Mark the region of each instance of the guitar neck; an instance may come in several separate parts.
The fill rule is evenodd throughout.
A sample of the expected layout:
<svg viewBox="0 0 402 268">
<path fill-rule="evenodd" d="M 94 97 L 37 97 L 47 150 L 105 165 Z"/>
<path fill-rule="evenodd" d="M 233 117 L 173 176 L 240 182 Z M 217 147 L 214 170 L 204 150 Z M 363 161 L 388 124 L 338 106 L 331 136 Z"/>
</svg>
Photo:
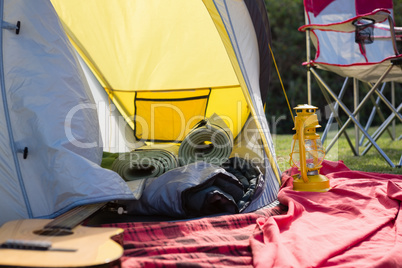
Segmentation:
<svg viewBox="0 0 402 268">
<path fill-rule="evenodd" d="M 70 230 L 77 226 L 83 221 L 97 211 L 103 207 L 106 203 L 99 203 L 95 204 L 91 204 L 77 207 L 61 215 L 50 222 L 43 228 L 45 229 L 66 229 Z"/>
</svg>

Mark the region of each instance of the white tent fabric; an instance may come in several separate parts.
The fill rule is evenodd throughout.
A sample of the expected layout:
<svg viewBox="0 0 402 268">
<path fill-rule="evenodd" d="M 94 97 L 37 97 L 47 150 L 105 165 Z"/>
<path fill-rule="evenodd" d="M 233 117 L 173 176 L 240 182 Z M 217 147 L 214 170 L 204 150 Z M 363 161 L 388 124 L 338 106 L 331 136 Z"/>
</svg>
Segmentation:
<svg viewBox="0 0 402 268">
<path fill-rule="evenodd" d="M 35 218 L 52 218 L 80 205 L 117 200 L 134 200 L 133 193 L 118 174 L 100 167 L 104 145 L 107 151 L 123 152 L 138 146 L 130 138 L 132 133 L 116 110 L 110 111 L 108 96 L 103 92 L 91 73 L 79 59 L 64 30 L 50 0 L 0 0 L 0 14 L 2 21 L 0 63 L 1 98 L 0 103 L 0 193 L 0 224 L 16 219 Z M 215 33 L 215 39 L 222 39 L 219 56 L 225 59 L 226 66 L 233 67 L 227 89 L 219 89 L 220 84 L 216 85 L 218 94 L 232 88 L 243 93 L 242 102 L 247 108 L 238 115 L 242 123 L 253 122 L 243 126 L 245 140 L 241 141 L 245 149 L 258 148 L 255 152 L 263 161 L 263 178 L 259 181 L 252 201 L 245 212 L 257 209 L 275 201 L 279 186 L 280 172 L 275 159 L 275 154 L 263 108 L 269 81 L 267 43 L 268 33 L 263 31 L 264 22 L 258 12 L 266 11 L 262 1 L 202 0 L 186 4 L 191 5 L 196 4 L 208 9 L 214 22 L 209 24 L 218 29 L 219 34 Z M 223 107 L 216 99 L 212 111 Z M 18 20 L 21 24 L 18 35 L 15 26 Z M 197 91 L 205 86 L 193 86 Z M 218 71 L 214 76 L 221 77 Z M 250 9 L 257 13 L 251 14 Z M 116 117 L 110 121 L 110 116 Z"/>
<path fill-rule="evenodd" d="M 85 78 L 88 82 L 91 94 L 93 97 L 97 110 L 100 129 L 103 145 L 102 143 L 103 151 L 113 153 L 117 153 L 128 152 L 144 145 L 146 143 L 136 140 L 132 134 L 132 130 L 114 104 L 110 100 L 104 89 L 83 60 L 78 56 L 81 65 L 85 75 Z"/>
<path fill-rule="evenodd" d="M 96 108 L 91 96 L 87 94 L 89 89 L 72 47 L 60 25 L 58 18 L 50 2 L 44 1 L 5 0 L 0 2 L 0 12 L 3 28 L 0 35 L 1 50 L 0 57 L 1 98 L 0 131 L 0 224 L 10 220 L 24 218 L 49 218 L 65 212 L 75 206 L 90 203 L 132 198 L 132 194 L 122 179 L 116 173 L 99 167 L 102 151 Z M 21 20 L 21 26 L 18 36 L 14 29 L 4 29 L 4 25 L 14 25 Z M 27 154 L 24 158 L 24 149 Z"/>
<path fill-rule="evenodd" d="M 241 88 L 247 88 L 254 111 L 252 111 L 253 116 L 259 119 L 254 122 L 260 125 L 256 129 L 262 129 L 261 134 L 261 139 L 265 139 L 266 148 L 265 161 L 265 168 L 264 172 L 265 176 L 264 184 L 260 197 L 253 200 L 251 204 L 246 208 L 245 212 L 249 212 L 261 207 L 269 201 L 271 202 L 276 199 L 276 194 L 279 189 L 279 185 L 276 179 L 274 170 L 280 170 L 275 161 L 275 165 L 269 158 L 276 159 L 274 146 L 272 140 L 262 104 L 260 85 L 259 81 L 260 77 L 259 63 L 261 59 L 258 43 L 253 23 L 248 16 L 243 15 L 249 13 L 245 2 L 241 1 L 235 1 L 215 0 L 214 4 L 224 22 L 228 34 L 242 74 L 245 85 Z"/>
</svg>

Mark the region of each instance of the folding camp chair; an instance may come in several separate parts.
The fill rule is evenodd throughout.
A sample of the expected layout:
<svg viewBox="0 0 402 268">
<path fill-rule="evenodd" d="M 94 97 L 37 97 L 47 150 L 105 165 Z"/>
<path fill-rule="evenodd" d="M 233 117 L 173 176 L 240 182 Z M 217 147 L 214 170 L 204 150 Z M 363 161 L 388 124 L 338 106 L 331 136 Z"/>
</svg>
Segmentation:
<svg viewBox="0 0 402 268">
<path fill-rule="evenodd" d="M 391 167 L 395 167 L 395 165 L 378 145 L 376 141 L 381 135 L 396 118 L 402 121 L 401 110 L 401 104 L 395 105 L 395 99 L 389 101 L 380 90 L 380 86 L 386 82 L 402 82 L 402 55 L 398 51 L 396 42 L 401 39 L 397 34 L 401 29 L 394 26 L 393 17 L 393 5 L 392 0 L 304 0 L 306 24 L 298 29 L 306 32 L 307 58 L 306 64 L 307 70 L 308 103 L 311 104 L 311 74 L 315 77 L 324 96 L 328 103 L 333 115 L 337 114 L 338 106 L 348 115 L 347 121 L 343 122 L 336 115 L 336 119 L 340 129 L 327 147 L 328 152 L 341 135 L 345 135 L 355 155 L 364 155 L 373 145 Z M 358 116 L 359 111 L 369 98 L 373 99 L 374 92 L 379 98 L 373 103 L 378 107 L 380 99 L 393 112 L 386 119 L 383 115 L 383 123 L 374 134 L 369 135 L 366 129 L 360 124 Z M 345 78 L 345 83 L 337 96 L 317 72 L 316 69 L 320 69 L 335 73 Z M 351 121 L 355 124 L 355 129 L 361 131 L 369 141 L 363 152 L 359 154 L 358 136 L 360 132 L 356 131 L 356 143 L 354 148 L 345 130 Z M 342 99 L 350 79 L 353 79 L 354 99 L 354 111 L 350 111 Z M 368 86 L 365 96 L 360 100 L 359 94 L 360 85 Z M 311 45 L 315 46 L 316 52 L 315 58 L 311 59 Z M 335 100 L 336 104 L 332 106 L 330 96 Z M 402 164 L 402 158 L 398 164 Z"/>
</svg>

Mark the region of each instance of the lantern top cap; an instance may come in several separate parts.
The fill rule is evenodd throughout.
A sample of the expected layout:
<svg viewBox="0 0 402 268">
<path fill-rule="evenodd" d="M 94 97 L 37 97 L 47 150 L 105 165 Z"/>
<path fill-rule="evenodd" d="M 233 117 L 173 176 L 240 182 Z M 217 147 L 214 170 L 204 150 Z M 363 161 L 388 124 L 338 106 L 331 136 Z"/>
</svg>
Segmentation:
<svg viewBox="0 0 402 268">
<path fill-rule="evenodd" d="M 313 109 L 315 110 L 319 108 L 311 105 L 305 104 L 300 104 L 298 105 L 296 106 L 298 107 L 293 108 L 294 110 L 299 109 Z"/>
</svg>

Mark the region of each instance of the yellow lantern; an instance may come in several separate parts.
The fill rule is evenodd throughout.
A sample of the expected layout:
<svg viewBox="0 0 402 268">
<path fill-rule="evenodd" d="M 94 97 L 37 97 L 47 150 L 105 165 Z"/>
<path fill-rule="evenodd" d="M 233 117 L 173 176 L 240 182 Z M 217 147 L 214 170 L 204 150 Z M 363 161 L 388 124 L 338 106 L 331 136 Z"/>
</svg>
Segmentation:
<svg viewBox="0 0 402 268">
<path fill-rule="evenodd" d="M 325 192 L 329 190 L 330 186 L 329 179 L 320 174 L 319 171 L 322 166 L 321 164 L 325 156 L 325 152 L 319 135 L 316 132 L 316 128 L 321 127 L 318 123 L 317 115 L 315 113 L 318 108 L 310 105 L 305 104 L 303 105 L 299 105 L 295 108 L 297 116 L 295 118 L 295 127 L 292 129 L 296 131 L 293 137 L 290 158 L 290 165 L 299 169 L 300 173 L 295 175 L 294 174 L 293 189 L 297 191 Z"/>
</svg>

